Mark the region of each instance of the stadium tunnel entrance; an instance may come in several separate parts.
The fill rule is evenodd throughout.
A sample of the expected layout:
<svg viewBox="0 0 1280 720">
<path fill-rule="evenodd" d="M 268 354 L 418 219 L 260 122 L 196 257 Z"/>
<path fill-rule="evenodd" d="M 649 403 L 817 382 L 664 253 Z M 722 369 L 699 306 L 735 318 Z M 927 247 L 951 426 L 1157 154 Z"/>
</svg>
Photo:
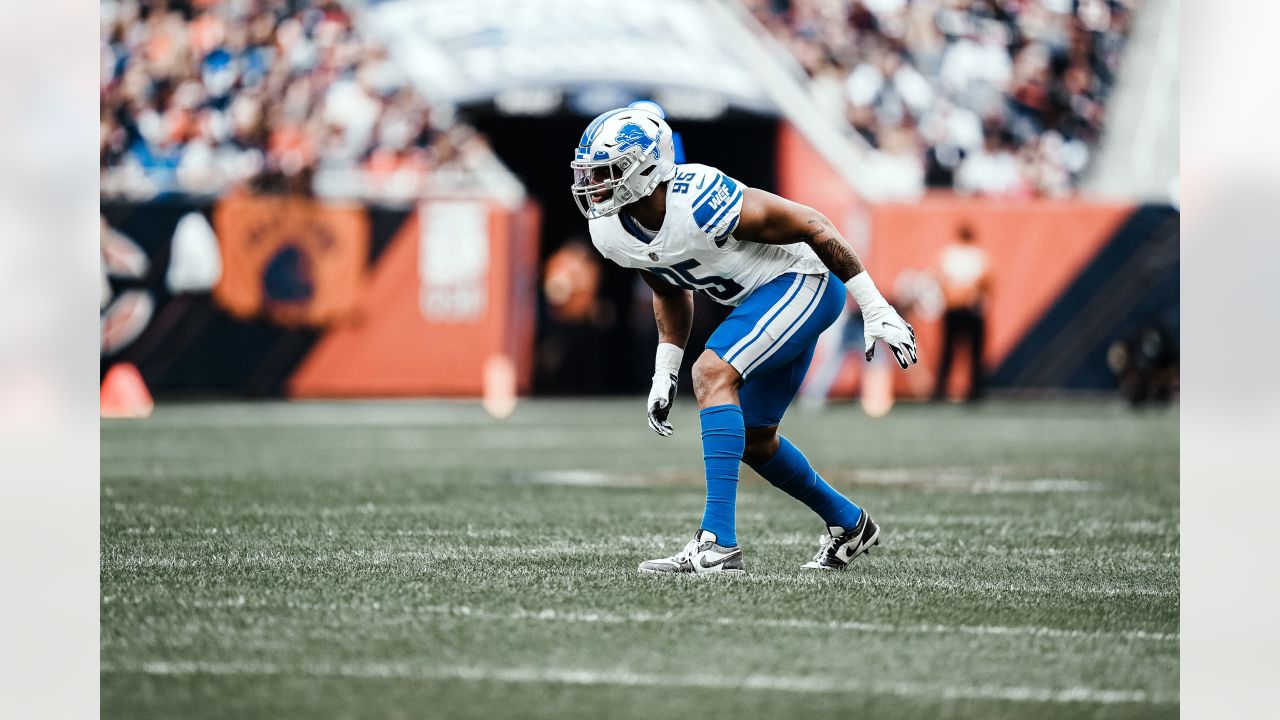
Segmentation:
<svg viewBox="0 0 1280 720">
<path fill-rule="evenodd" d="M 591 247 L 586 223 L 569 194 L 571 153 L 590 118 L 565 114 L 542 117 L 514 117 L 491 113 L 471 115 L 466 119 L 487 137 L 495 152 L 521 180 L 542 211 L 534 391 L 539 394 L 632 394 L 647 390 L 657 336 L 645 288 L 636 273 L 605 260 Z M 778 118 L 736 112 L 713 121 L 670 120 L 673 128 L 682 138 L 686 161 L 715 166 L 749 186 L 774 191 L 777 183 Z M 571 317 L 548 305 L 545 281 L 549 261 L 555 266 L 589 263 L 599 270 L 599 288 L 589 305 Z M 710 333 L 729 310 L 697 294 L 695 319 L 685 359 L 686 369 L 697 357 Z M 688 372 L 682 372 L 682 392 L 689 393 Z M 568 249 L 575 244 L 587 252 Z"/>
</svg>

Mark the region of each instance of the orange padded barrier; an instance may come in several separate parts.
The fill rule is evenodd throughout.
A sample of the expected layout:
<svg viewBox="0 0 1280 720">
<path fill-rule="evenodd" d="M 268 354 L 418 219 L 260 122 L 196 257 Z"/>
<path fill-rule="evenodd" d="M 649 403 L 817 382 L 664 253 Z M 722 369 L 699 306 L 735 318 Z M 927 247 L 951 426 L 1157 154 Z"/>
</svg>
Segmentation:
<svg viewBox="0 0 1280 720">
<path fill-rule="evenodd" d="M 212 215 L 221 253 L 223 270 L 213 293 L 214 300 L 238 319 L 264 317 L 282 326 L 325 326 L 343 318 L 355 308 L 368 254 L 370 229 L 366 212 L 360 206 L 331 204 L 298 197 L 231 195 L 219 201 Z"/>
<path fill-rule="evenodd" d="M 296 397 L 413 396 L 480 396 L 483 392 L 486 363 L 507 362 L 515 369 L 517 391 L 527 392 L 531 384 L 533 340 L 536 303 L 538 212 L 531 203 L 514 210 L 486 200 L 434 200 L 422 203 L 395 236 L 374 267 L 352 318 L 326 332 L 289 381 L 289 395 Z"/>
<path fill-rule="evenodd" d="M 1131 204 L 1073 200 L 991 200 L 938 192 L 911 203 L 869 204 L 860 199 L 794 129 L 784 123 L 779 136 L 779 190 L 785 197 L 813 206 L 832 219 L 862 256 L 881 291 L 891 300 L 899 274 L 906 270 L 935 271 L 942 248 L 954 239 L 957 227 L 966 223 L 973 229 L 979 247 L 987 251 L 993 278 L 992 298 L 988 306 L 985 357 L 988 373 L 996 366 L 1105 243 L 1134 208 Z M 942 343 L 940 321 L 908 314 L 917 332 L 921 362 L 908 373 L 899 373 L 895 384 L 900 395 L 918 397 L 930 393 Z M 840 396 L 852 391 L 864 361 L 851 354 L 832 393 Z M 952 373 L 966 373 L 964 353 L 957 354 Z"/>
<path fill-rule="evenodd" d="M 892 293 L 897 274 L 907 269 L 935 270 L 941 249 L 954 239 L 957 226 L 968 224 L 973 230 L 977 245 L 989 255 L 993 286 L 987 312 L 986 362 L 989 368 L 998 363 L 1101 248 L 1123 220 L 1134 210 L 1132 205 L 1069 200 L 999 201 L 940 194 L 913 204 L 876 205 L 870 212 L 872 248 L 870 267 L 883 293 Z M 940 347 L 942 337 L 936 322 L 914 322 L 921 343 L 927 347 Z"/>
</svg>

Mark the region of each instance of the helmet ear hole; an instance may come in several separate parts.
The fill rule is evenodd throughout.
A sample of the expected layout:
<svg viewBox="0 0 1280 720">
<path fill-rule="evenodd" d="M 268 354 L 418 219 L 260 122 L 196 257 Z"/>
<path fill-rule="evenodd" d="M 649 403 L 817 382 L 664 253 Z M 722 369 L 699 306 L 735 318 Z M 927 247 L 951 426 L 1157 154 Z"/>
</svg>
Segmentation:
<svg viewBox="0 0 1280 720">
<path fill-rule="evenodd" d="M 651 166 L 646 168 L 642 171 L 640 173 L 641 176 L 647 176 L 651 174 L 656 168 L 656 166 Z"/>
</svg>

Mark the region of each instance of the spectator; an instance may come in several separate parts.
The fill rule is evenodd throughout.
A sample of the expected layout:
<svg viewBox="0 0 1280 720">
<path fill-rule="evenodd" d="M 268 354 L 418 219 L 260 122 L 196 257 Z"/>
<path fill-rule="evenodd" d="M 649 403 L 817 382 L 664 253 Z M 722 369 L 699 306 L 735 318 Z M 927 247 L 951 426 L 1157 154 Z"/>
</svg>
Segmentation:
<svg viewBox="0 0 1280 720">
<path fill-rule="evenodd" d="M 957 186 L 967 192 L 1021 195 L 1033 193 L 1059 197 L 1070 192 L 1088 162 L 1088 145 L 1097 141 L 1129 22 L 1131 0 L 743 0 L 766 29 L 790 49 L 812 78 L 823 105 L 830 105 L 831 87 L 843 76 L 847 121 L 874 148 L 880 149 L 886 134 L 910 133 L 929 186 Z M 979 118 L 1000 118 L 1004 138 L 982 138 Z M 878 152 L 869 161 L 881 162 Z"/>
<path fill-rule="evenodd" d="M 358 184 L 404 194 L 416 191 L 442 136 L 420 98 L 410 89 L 382 50 L 361 38 L 343 7 L 333 0 L 199 0 L 153 4 L 130 0 L 103 0 L 100 160 L 104 194 L 152 195 L 169 192 L 215 194 L 249 182 L 262 189 L 310 193 L 315 173 L 377 172 L 378 182 Z"/>
<path fill-rule="evenodd" d="M 1010 197 L 1023 196 L 1030 193 L 1030 185 L 1012 150 L 1010 138 L 998 128 L 998 124 L 993 122 L 985 129 L 983 145 L 971 152 L 961 163 L 956 173 L 955 182 L 956 188 L 960 193 Z"/>
<path fill-rule="evenodd" d="M 599 297 L 601 269 L 598 257 L 587 241 L 580 238 L 570 238 L 548 258 L 543 271 L 543 294 L 545 314 L 540 318 L 541 334 L 538 347 L 538 387 L 541 392 L 598 392 L 603 388 L 604 378 L 600 369 L 609 365 L 603 361 L 606 344 L 606 324 L 602 315 L 605 306 Z"/>
<path fill-rule="evenodd" d="M 942 251 L 938 271 L 945 304 L 943 352 L 937 373 L 933 396 L 934 400 L 942 400 L 946 395 L 953 357 L 958 345 L 963 342 L 967 343 L 970 351 L 970 380 L 966 398 L 972 402 L 983 397 L 983 357 L 985 333 L 985 306 L 991 290 L 989 263 L 985 252 L 976 246 L 974 233 L 969 225 L 961 225 L 957 230 L 956 240 Z"/>
</svg>

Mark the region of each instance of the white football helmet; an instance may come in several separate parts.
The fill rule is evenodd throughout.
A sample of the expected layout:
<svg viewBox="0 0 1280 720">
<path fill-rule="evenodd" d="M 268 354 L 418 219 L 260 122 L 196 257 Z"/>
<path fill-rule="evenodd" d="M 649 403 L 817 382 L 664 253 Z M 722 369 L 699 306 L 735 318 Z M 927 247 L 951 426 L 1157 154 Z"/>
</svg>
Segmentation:
<svg viewBox="0 0 1280 720">
<path fill-rule="evenodd" d="M 616 214 L 624 206 L 652 193 L 661 182 L 671 179 L 675 174 L 674 146 L 671 129 L 662 117 L 648 109 L 630 107 L 606 111 L 591 122 L 582 135 L 571 166 L 575 175 L 571 191 L 580 210 L 589 220 Z"/>
</svg>

